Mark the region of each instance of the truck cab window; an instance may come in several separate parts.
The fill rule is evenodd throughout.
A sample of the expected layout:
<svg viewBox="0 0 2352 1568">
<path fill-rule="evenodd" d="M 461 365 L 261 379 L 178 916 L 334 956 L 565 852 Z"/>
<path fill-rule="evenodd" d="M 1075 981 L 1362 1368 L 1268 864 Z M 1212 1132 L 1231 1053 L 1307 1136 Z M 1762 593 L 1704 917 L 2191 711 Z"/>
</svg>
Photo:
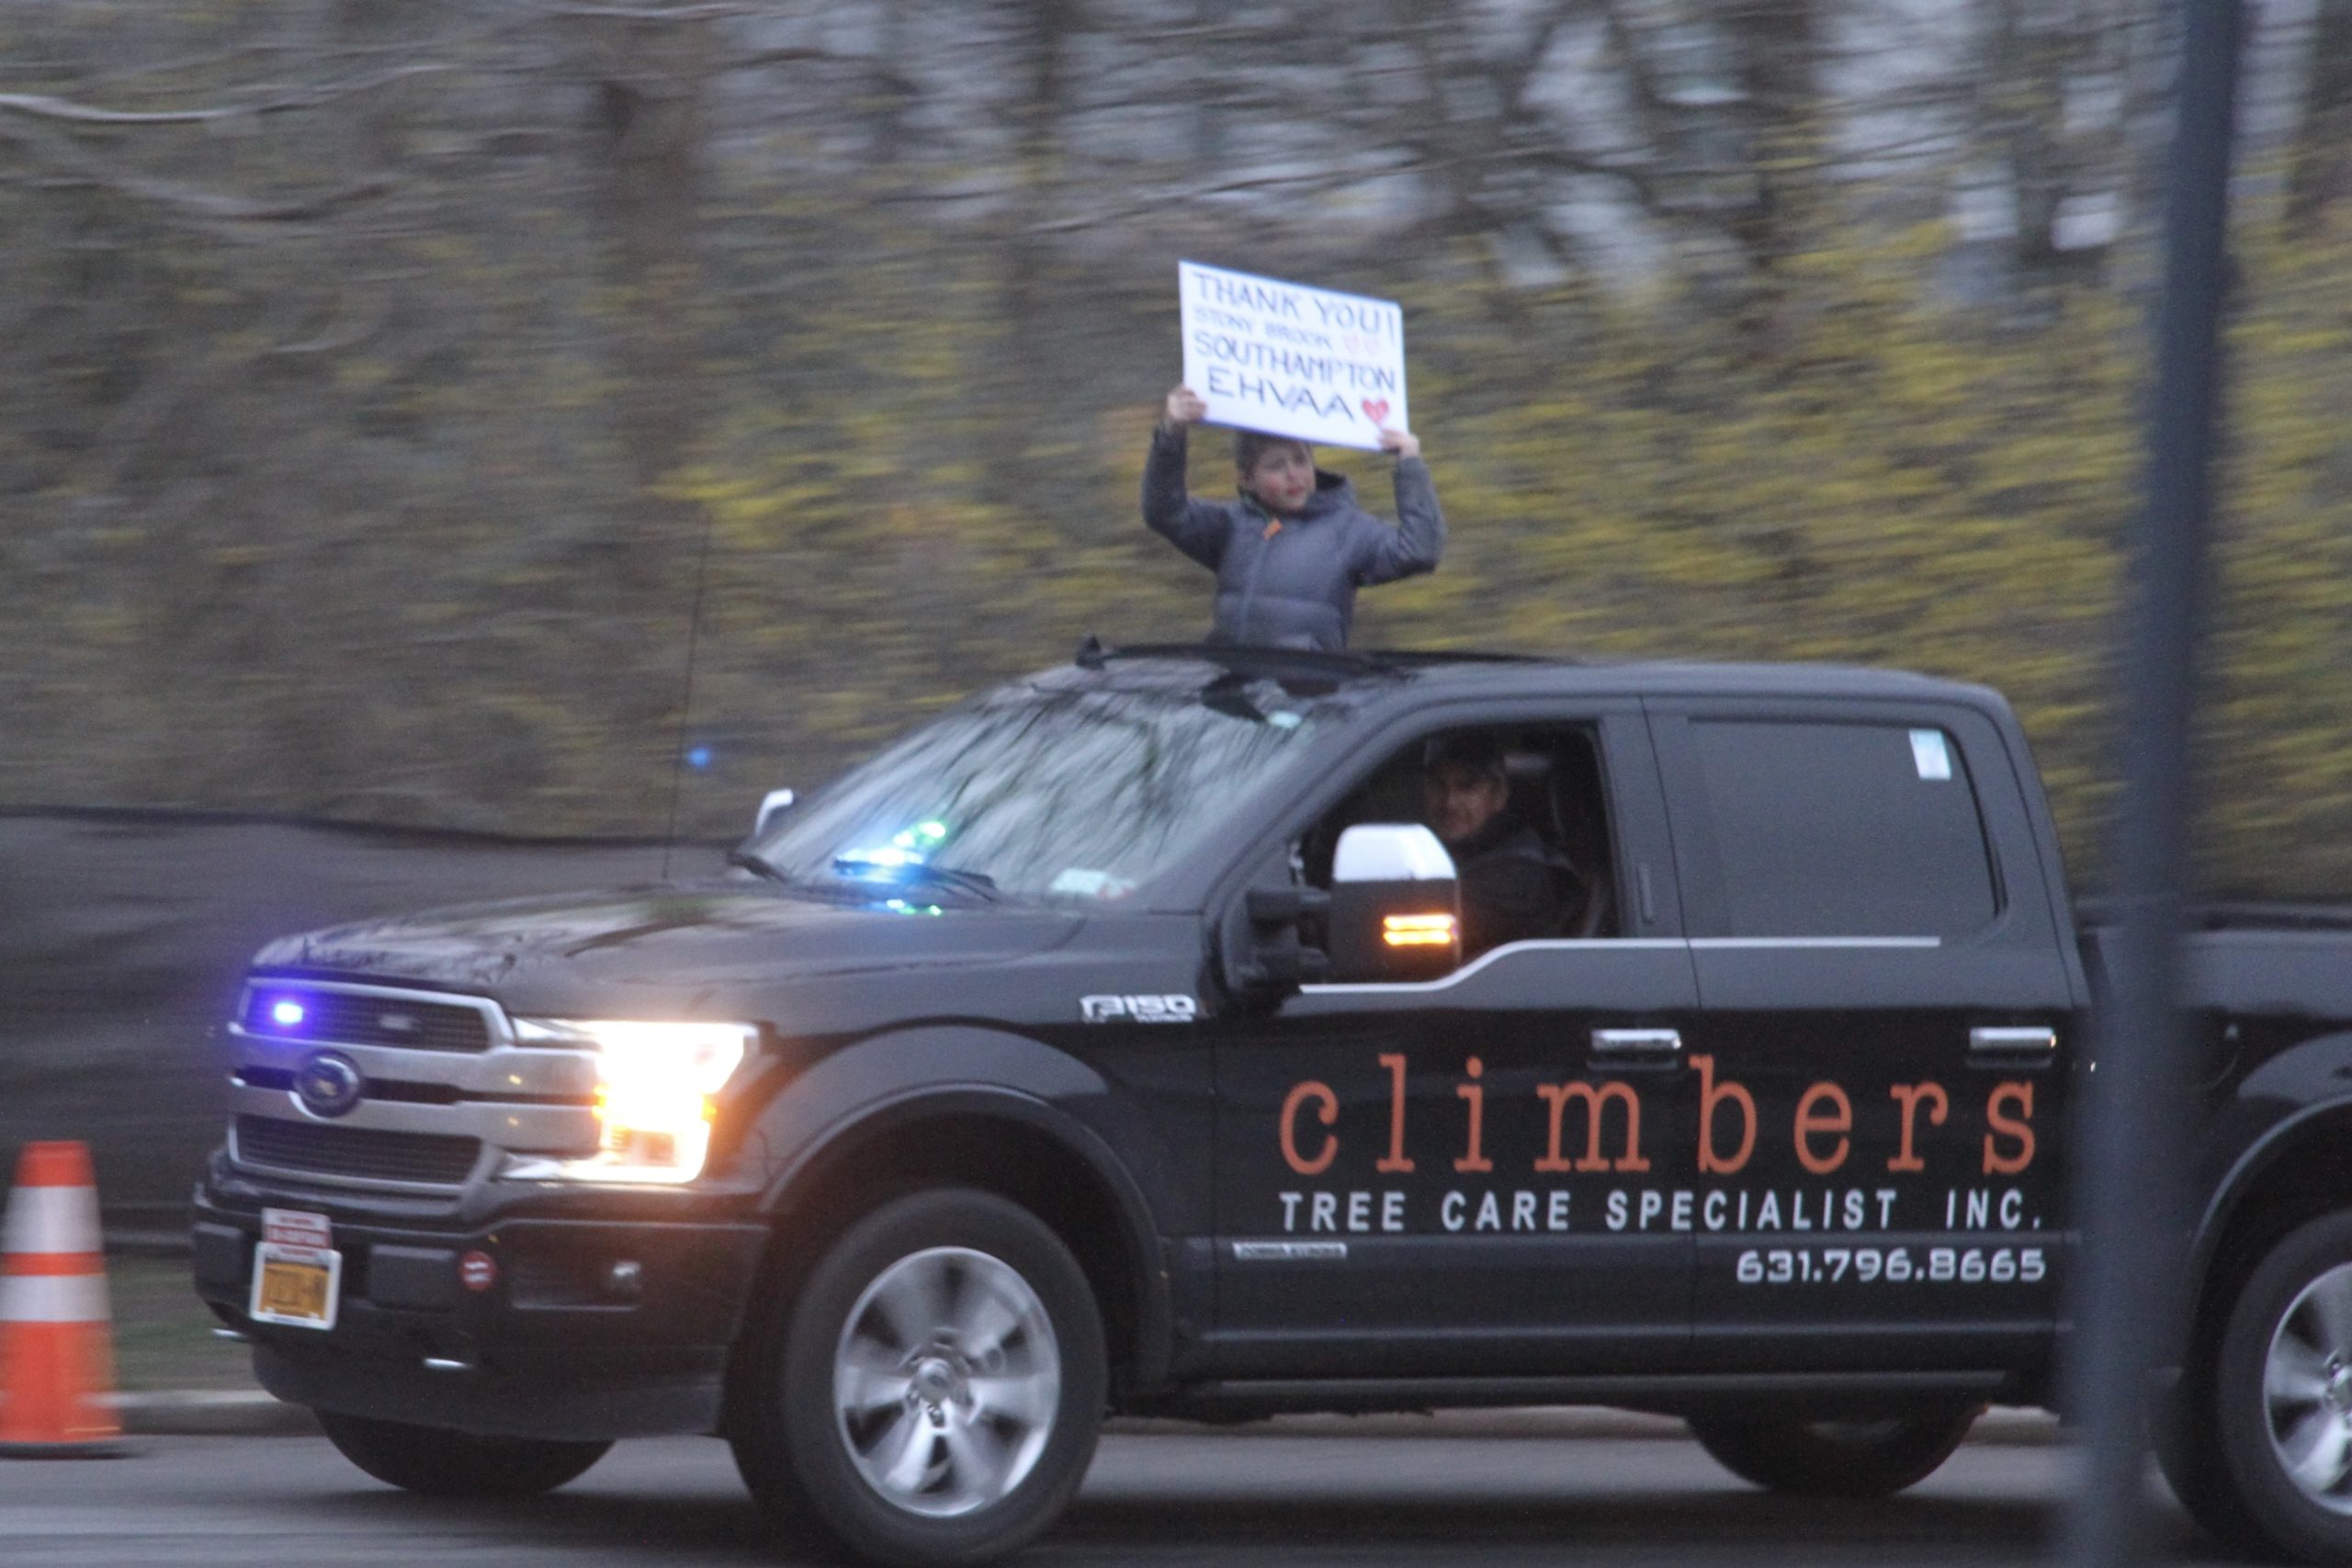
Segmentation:
<svg viewBox="0 0 2352 1568">
<path fill-rule="evenodd" d="M 1945 729 L 1902 724 L 1700 720 L 1690 726 L 1720 876 L 1724 935 L 1762 937 L 1956 936 L 1979 929 L 1997 912 L 1996 885 L 1977 802 L 1959 746 Z"/>
<path fill-rule="evenodd" d="M 1611 937 L 1620 931 L 1614 863 L 1594 734 L 1586 728 L 1480 727 L 1441 731 L 1420 737 L 1385 758 L 1354 790 L 1301 837 L 1295 854 L 1306 882 L 1328 888 L 1337 840 L 1347 828 L 1364 823 L 1421 823 L 1436 832 L 1455 860 L 1462 885 L 1464 958 L 1511 942 Z"/>
</svg>

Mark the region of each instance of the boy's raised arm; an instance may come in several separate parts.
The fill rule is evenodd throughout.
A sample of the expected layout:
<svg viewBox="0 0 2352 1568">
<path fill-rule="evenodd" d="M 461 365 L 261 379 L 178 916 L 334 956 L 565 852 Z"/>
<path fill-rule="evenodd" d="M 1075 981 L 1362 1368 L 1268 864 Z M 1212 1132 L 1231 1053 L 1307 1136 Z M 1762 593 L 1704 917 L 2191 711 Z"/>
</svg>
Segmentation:
<svg viewBox="0 0 2352 1568">
<path fill-rule="evenodd" d="M 1229 523 L 1224 507 L 1189 498 L 1186 483 L 1187 428 L 1205 414 L 1205 404 L 1190 389 L 1179 386 L 1169 393 L 1161 418 L 1153 431 L 1142 482 L 1142 513 L 1147 525 L 1200 564 L 1216 570 L 1229 536 Z"/>
<path fill-rule="evenodd" d="M 1420 457 L 1419 441 L 1408 431 L 1384 430 L 1381 444 L 1398 457 L 1393 479 L 1398 526 L 1382 532 L 1371 561 L 1358 581 L 1366 585 L 1383 583 L 1434 570 L 1442 558 L 1446 537 L 1446 525 L 1428 464 Z"/>
</svg>

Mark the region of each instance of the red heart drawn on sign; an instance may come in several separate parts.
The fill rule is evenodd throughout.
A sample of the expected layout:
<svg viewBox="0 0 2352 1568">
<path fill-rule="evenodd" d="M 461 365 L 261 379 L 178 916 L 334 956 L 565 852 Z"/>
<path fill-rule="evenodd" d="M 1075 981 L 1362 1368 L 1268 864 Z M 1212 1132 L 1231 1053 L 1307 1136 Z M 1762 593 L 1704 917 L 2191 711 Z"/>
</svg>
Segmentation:
<svg viewBox="0 0 2352 1568">
<path fill-rule="evenodd" d="M 1375 425 L 1383 425 L 1390 408 L 1388 400 L 1385 400 L 1361 399 L 1361 406 Z"/>
</svg>

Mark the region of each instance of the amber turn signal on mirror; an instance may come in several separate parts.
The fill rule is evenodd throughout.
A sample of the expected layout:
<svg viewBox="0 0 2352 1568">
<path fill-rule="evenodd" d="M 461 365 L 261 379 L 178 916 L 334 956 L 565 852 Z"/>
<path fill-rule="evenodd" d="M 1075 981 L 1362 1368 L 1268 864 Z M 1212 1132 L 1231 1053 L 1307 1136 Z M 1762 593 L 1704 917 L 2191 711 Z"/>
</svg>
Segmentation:
<svg viewBox="0 0 2352 1568">
<path fill-rule="evenodd" d="M 1452 913 L 1387 914 L 1383 920 L 1383 940 L 1389 946 L 1451 946 L 1456 940 L 1456 919 Z"/>
</svg>

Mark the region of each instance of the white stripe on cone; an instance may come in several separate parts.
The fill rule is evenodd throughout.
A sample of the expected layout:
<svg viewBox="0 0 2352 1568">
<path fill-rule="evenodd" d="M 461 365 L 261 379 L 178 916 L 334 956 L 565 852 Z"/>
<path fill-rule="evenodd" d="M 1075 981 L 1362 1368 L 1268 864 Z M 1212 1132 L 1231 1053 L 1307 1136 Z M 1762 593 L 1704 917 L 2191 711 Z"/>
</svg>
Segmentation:
<svg viewBox="0 0 2352 1568">
<path fill-rule="evenodd" d="M 0 1251 L 9 1254 L 73 1253 L 96 1252 L 99 1248 L 99 1213 L 95 1189 L 87 1186 L 66 1187 L 17 1185 L 9 1195 L 4 1237 L 0 1237 Z"/>
<path fill-rule="evenodd" d="M 47 1324 L 107 1322 L 109 1315 L 105 1276 L 99 1273 L 63 1276 L 14 1275 L 0 1280 L 0 1323 Z"/>
</svg>

